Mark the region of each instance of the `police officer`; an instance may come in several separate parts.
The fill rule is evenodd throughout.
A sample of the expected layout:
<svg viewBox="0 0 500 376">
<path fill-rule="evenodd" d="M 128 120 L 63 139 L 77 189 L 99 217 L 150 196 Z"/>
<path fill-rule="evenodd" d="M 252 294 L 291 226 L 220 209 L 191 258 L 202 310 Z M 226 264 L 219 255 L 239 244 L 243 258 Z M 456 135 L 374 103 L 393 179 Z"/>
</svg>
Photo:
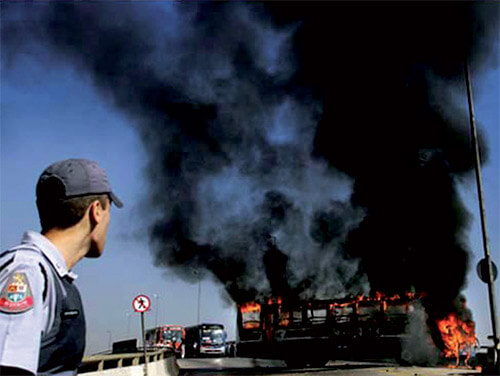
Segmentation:
<svg viewBox="0 0 500 376">
<path fill-rule="evenodd" d="M 113 194 L 105 171 L 94 162 L 84 159 L 69 159 L 52 164 L 41 174 L 36 187 L 37 205 L 42 229 L 41 233 L 29 231 L 24 234 L 21 244 L 0 254 L 0 374 L 74 374 L 83 356 L 85 344 L 85 322 L 83 309 L 79 293 L 74 283 L 76 276 L 71 270 L 84 257 L 98 257 L 103 253 L 110 217 L 111 202 L 121 208 L 122 202 Z"/>
</svg>

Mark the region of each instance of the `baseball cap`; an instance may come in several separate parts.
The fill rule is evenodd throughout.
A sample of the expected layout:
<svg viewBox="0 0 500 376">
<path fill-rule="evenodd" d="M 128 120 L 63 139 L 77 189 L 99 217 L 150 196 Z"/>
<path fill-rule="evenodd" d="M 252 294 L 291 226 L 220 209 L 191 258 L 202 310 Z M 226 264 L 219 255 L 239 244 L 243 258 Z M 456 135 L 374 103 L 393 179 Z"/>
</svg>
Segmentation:
<svg viewBox="0 0 500 376">
<path fill-rule="evenodd" d="M 68 159 L 62 161 L 56 162 L 51 165 L 42 172 L 37 183 L 36 190 L 37 201 L 46 201 L 98 194 L 108 194 L 111 201 L 120 209 L 123 205 L 122 201 L 112 192 L 105 170 L 98 166 L 96 162 L 85 159 Z"/>
</svg>

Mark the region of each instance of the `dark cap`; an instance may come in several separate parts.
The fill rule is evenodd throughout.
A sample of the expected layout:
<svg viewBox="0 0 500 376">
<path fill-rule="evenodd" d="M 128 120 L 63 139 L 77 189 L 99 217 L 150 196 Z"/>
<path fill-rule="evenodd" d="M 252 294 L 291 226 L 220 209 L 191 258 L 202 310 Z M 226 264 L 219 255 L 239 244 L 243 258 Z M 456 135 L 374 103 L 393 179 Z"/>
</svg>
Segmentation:
<svg viewBox="0 0 500 376">
<path fill-rule="evenodd" d="M 37 201 L 48 201 L 56 199 L 63 199 L 81 196 L 92 195 L 107 194 L 112 202 L 119 208 L 124 205 L 112 191 L 105 170 L 99 167 L 96 162 L 84 159 L 68 159 L 54 163 L 42 172 L 37 184 L 36 191 Z"/>
</svg>

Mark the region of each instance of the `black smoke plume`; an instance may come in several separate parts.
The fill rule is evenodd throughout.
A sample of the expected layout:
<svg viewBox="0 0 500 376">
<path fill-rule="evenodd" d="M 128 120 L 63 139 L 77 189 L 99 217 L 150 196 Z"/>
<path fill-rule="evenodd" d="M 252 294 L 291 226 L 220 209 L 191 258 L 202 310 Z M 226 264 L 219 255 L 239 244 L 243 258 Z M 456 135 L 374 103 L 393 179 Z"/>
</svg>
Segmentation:
<svg viewBox="0 0 500 376">
<path fill-rule="evenodd" d="M 149 155 L 149 209 L 158 214 L 149 234 L 156 262 L 172 268 L 189 281 L 193 269 L 210 271 L 224 286 L 236 303 L 273 293 L 304 298 L 323 298 L 378 291 L 393 293 L 412 290 L 427 293 L 427 306 L 433 317 L 447 312 L 463 285 L 468 265 L 467 232 L 468 216 L 457 190 L 457 182 L 467 178 L 473 168 L 466 112 L 452 98 L 456 90 L 463 90 L 463 63 L 467 58 L 475 74 L 492 63 L 492 38 L 498 34 L 498 3 L 440 2 L 373 2 L 165 3 L 64 3 L 2 4 L 3 63 L 7 64 L 28 45 L 43 58 L 49 50 L 57 61 L 72 64 L 99 88 L 105 98 L 134 119 Z M 487 152 L 482 141 L 483 159 Z"/>
</svg>

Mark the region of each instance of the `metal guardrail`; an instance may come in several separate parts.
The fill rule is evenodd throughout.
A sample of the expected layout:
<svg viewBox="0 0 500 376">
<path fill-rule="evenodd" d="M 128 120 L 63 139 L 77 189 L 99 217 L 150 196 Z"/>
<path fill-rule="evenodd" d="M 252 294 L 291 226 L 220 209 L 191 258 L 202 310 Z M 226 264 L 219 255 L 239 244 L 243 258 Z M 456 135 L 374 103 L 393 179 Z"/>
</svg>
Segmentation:
<svg viewBox="0 0 500 376">
<path fill-rule="evenodd" d="M 144 352 L 139 352 L 139 348 L 137 352 L 133 353 L 113 354 L 99 354 L 83 357 L 82 364 L 78 369 L 78 374 L 82 373 L 100 371 L 107 369 L 118 368 L 143 364 L 145 361 Z M 147 353 L 147 359 L 148 363 L 165 359 L 170 356 L 174 356 L 174 354 L 165 350 L 159 350 Z"/>
</svg>

